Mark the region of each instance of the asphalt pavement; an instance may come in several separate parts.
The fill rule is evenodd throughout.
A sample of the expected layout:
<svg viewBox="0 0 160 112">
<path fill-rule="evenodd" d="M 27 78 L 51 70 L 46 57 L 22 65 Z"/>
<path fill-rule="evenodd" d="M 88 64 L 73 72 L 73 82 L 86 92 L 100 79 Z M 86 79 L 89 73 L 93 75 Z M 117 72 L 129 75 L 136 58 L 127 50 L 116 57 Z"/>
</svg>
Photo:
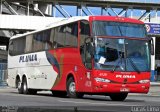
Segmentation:
<svg viewBox="0 0 160 112">
<path fill-rule="evenodd" d="M 76 99 L 65 97 L 53 97 L 50 91 L 44 91 L 40 92 L 39 91 L 37 95 L 28 95 L 18 94 L 17 89 L 8 87 L 0 87 L 0 107 L 1 105 L 0 111 L 7 112 L 160 112 L 160 93 L 159 95 L 160 90 L 158 89 L 160 89 L 158 84 L 152 84 L 152 85 L 148 94 L 129 94 L 126 100 L 122 102 L 115 101 L 111 101 L 109 97 L 108 96 L 90 95 L 85 95 L 83 99 Z"/>
</svg>

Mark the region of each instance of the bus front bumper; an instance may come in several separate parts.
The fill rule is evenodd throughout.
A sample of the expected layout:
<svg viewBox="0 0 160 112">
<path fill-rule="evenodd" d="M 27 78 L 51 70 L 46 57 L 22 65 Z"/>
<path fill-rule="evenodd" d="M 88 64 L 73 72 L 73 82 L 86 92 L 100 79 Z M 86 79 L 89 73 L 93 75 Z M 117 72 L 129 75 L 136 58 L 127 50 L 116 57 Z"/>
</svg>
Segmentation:
<svg viewBox="0 0 160 112">
<path fill-rule="evenodd" d="M 102 83 L 97 83 L 99 84 L 94 84 L 92 91 L 93 90 L 92 92 L 99 93 L 118 93 L 122 92 L 131 93 L 148 93 L 150 85 L 150 83 L 142 84 L 115 84 L 111 83 L 113 84 L 109 83 L 106 84 Z"/>
</svg>

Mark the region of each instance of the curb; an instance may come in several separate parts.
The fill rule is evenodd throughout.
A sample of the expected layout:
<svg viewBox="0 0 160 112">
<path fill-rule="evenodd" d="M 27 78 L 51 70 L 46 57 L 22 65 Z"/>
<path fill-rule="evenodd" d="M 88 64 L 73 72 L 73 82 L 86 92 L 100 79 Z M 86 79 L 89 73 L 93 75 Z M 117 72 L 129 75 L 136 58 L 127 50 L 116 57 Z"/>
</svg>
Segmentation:
<svg viewBox="0 0 160 112">
<path fill-rule="evenodd" d="M 153 86 L 160 86 L 160 82 L 151 82 L 150 85 Z"/>
</svg>

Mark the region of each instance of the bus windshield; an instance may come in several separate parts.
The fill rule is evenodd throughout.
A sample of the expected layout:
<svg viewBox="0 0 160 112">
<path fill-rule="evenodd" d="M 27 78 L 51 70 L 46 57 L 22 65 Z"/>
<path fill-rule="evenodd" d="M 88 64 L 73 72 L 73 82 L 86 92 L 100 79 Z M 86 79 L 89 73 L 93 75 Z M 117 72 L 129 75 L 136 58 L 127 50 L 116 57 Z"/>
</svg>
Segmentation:
<svg viewBox="0 0 160 112">
<path fill-rule="evenodd" d="M 101 21 L 94 21 L 93 24 L 93 32 L 94 30 L 93 35 L 96 36 L 119 36 L 139 38 L 145 38 L 147 34 L 145 29 L 144 25 L 140 24 L 127 23 L 117 22 Z"/>
<path fill-rule="evenodd" d="M 94 57 L 95 63 L 95 69 L 109 70 L 112 71 L 129 71 L 142 72 L 149 71 L 150 69 L 150 57 L 149 46 L 149 42 L 145 40 L 135 40 L 125 39 L 103 38 L 99 38 L 97 37 L 95 41 L 95 53 Z"/>
</svg>

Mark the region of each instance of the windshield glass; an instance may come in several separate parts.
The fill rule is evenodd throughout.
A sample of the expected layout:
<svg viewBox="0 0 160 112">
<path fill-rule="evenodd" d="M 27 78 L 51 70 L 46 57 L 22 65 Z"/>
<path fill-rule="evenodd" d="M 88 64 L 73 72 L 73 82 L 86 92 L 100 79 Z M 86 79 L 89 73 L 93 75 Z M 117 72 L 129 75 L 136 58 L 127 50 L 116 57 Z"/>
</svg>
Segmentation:
<svg viewBox="0 0 160 112">
<path fill-rule="evenodd" d="M 119 39 L 101 38 L 96 38 L 95 43 L 95 53 L 94 57 L 95 61 L 95 69 L 109 70 L 112 71 L 134 71 L 138 72 L 145 71 L 150 71 L 150 60 L 149 45 L 147 41 L 141 40 Z"/>
<path fill-rule="evenodd" d="M 101 21 L 94 21 L 93 24 L 93 32 L 94 30 L 93 35 L 96 36 L 123 36 L 130 37 L 145 38 L 147 33 L 146 34 L 145 26 L 141 24 L 124 23 L 118 22 Z"/>
</svg>

